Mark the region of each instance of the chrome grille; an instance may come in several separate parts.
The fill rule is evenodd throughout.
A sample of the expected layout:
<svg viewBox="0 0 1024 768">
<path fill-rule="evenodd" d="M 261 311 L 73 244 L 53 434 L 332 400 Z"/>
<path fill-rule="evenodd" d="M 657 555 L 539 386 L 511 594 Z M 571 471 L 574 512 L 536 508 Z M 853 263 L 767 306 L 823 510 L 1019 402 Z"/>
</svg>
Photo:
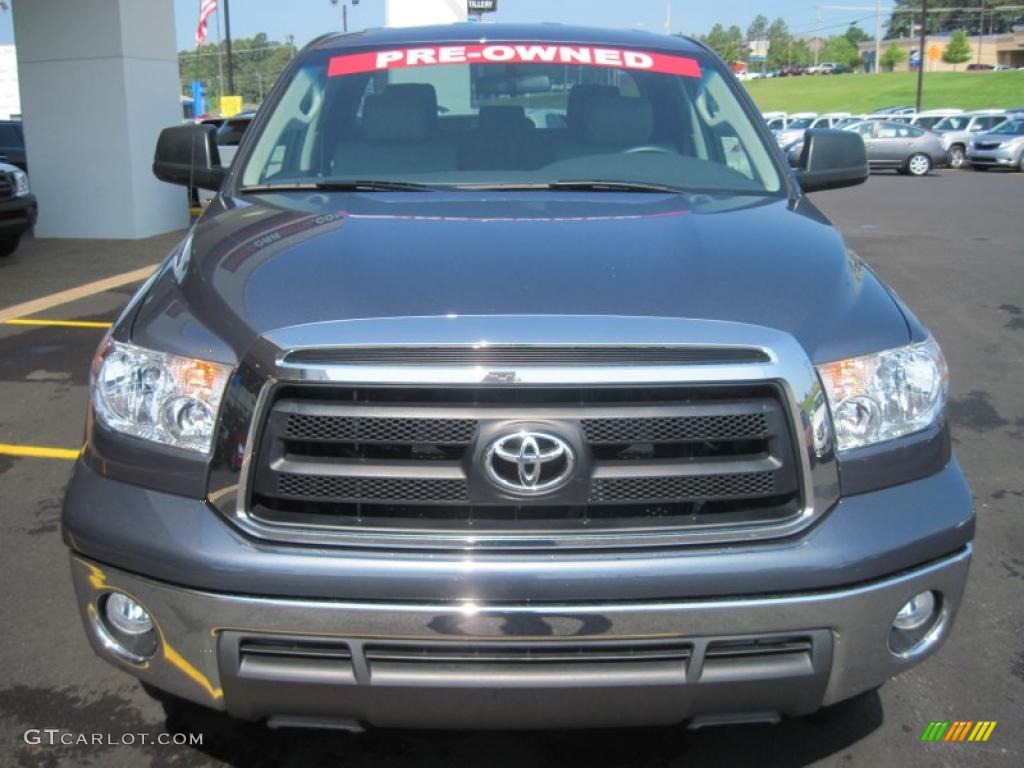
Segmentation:
<svg viewBox="0 0 1024 768">
<path fill-rule="evenodd" d="M 405 536 L 436 532 L 473 539 L 528 534 L 592 536 L 606 530 L 624 536 L 633 532 L 771 526 L 797 518 L 802 508 L 796 447 L 782 393 L 772 384 L 756 383 L 723 386 L 685 385 L 554 387 L 470 386 L 441 388 L 283 384 L 269 399 L 249 481 L 246 514 L 263 526 Z M 483 451 L 496 437 L 524 425 L 553 432 L 572 443 L 580 458 L 577 480 L 548 495 L 520 498 L 492 485 L 481 468 Z"/>
</svg>

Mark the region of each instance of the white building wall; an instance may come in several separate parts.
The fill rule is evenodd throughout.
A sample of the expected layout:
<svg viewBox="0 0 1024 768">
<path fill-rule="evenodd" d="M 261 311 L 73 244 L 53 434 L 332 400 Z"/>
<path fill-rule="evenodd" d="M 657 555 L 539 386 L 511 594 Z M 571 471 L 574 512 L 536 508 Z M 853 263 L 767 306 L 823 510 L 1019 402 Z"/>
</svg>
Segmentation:
<svg viewBox="0 0 1024 768">
<path fill-rule="evenodd" d="M 9 119 L 20 116 L 21 112 L 16 52 L 14 45 L 0 45 L 0 119 Z"/>
<path fill-rule="evenodd" d="M 466 0 L 385 0 L 385 22 L 387 27 L 405 27 L 465 22 L 468 16 Z"/>
<path fill-rule="evenodd" d="M 17 0 L 13 6 L 22 109 L 32 187 L 39 200 L 38 237 L 141 238 L 188 226 L 187 195 L 183 188 L 156 181 L 151 169 L 156 139 L 162 128 L 182 122 L 175 38 L 174 0 Z"/>
</svg>

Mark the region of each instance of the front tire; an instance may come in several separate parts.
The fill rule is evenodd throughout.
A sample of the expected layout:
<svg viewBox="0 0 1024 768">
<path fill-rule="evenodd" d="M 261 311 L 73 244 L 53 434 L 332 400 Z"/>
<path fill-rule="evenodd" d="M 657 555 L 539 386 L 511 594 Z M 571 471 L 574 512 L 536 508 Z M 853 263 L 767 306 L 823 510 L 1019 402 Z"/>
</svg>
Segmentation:
<svg viewBox="0 0 1024 768">
<path fill-rule="evenodd" d="M 948 158 L 949 166 L 954 169 L 962 169 L 967 163 L 965 148 L 961 145 L 953 145 L 948 152 Z"/>
<path fill-rule="evenodd" d="M 14 236 L 0 238 L 0 257 L 8 256 L 14 253 L 20 244 L 21 235 L 16 235 Z"/>
<path fill-rule="evenodd" d="M 918 177 L 922 177 L 927 175 L 931 171 L 932 165 L 931 159 L 926 154 L 920 153 L 916 153 L 907 159 L 906 170 L 911 176 Z"/>
</svg>

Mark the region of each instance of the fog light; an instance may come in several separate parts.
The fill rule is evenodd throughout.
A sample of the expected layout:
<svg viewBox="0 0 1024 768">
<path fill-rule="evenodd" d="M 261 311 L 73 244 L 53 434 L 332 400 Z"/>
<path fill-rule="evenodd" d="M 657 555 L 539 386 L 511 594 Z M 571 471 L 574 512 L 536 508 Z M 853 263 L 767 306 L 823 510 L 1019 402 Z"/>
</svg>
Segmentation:
<svg viewBox="0 0 1024 768">
<path fill-rule="evenodd" d="M 140 635 L 153 630 L 153 623 L 148 613 L 143 606 L 123 593 L 115 592 L 109 595 L 105 602 L 105 615 L 108 622 L 115 628 L 129 635 Z"/>
<path fill-rule="evenodd" d="M 97 606 L 98 611 L 94 620 L 94 628 L 99 639 L 106 649 L 121 659 L 131 663 L 140 664 L 152 657 L 156 653 L 159 643 L 159 637 L 149 612 L 136 600 L 121 592 L 111 592 L 101 598 Z"/>
<path fill-rule="evenodd" d="M 889 637 L 889 648 L 895 655 L 905 659 L 913 658 L 923 654 L 936 645 L 941 638 L 947 614 L 940 595 L 933 591 L 924 591 L 915 595 L 903 605 L 892 621 Z"/>
<path fill-rule="evenodd" d="M 932 616 L 935 606 L 934 592 L 926 591 L 916 595 L 900 609 L 893 622 L 894 628 L 906 631 L 916 630 L 923 626 Z"/>
</svg>

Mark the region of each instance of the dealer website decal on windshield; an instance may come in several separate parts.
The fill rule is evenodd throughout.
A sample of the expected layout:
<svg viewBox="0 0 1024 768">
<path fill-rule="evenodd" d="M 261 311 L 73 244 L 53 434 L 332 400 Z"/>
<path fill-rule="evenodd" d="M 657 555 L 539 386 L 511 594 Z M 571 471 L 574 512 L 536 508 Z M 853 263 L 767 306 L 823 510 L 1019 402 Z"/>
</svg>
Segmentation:
<svg viewBox="0 0 1024 768">
<path fill-rule="evenodd" d="M 701 78 L 700 64 L 695 58 L 626 49 L 586 46 L 508 43 L 434 46 L 408 48 L 335 56 L 330 59 L 327 74 L 331 77 L 394 69 L 457 64 L 478 64 L 526 63 L 594 66 L 646 71 L 696 78 Z"/>
</svg>

